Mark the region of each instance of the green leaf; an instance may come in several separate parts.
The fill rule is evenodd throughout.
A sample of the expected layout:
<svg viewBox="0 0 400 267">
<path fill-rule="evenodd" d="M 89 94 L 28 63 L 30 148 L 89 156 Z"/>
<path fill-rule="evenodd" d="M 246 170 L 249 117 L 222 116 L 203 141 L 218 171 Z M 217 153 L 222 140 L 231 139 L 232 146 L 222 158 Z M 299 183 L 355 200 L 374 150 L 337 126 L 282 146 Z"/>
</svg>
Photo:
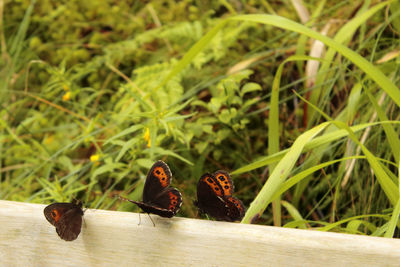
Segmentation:
<svg viewBox="0 0 400 267">
<path fill-rule="evenodd" d="M 176 75 L 192 62 L 195 56 L 201 52 L 211 41 L 218 32 L 225 26 L 228 21 L 227 20 L 223 20 L 213 28 L 194 45 L 190 49 L 184 56 L 174 67 L 161 83 L 159 84 L 155 90 L 156 92 L 158 88 L 159 88 L 163 87 L 170 79 Z"/>
<path fill-rule="evenodd" d="M 128 150 L 134 146 L 139 140 L 137 139 L 132 139 L 126 142 L 123 142 L 123 143 L 122 147 L 117 156 L 115 159 L 115 162 L 119 162 L 120 160 Z"/>
<path fill-rule="evenodd" d="M 304 220 L 298 210 L 292 205 L 289 202 L 285 201 L 281 201 L 282 207 L 283 205 L 292 217 L 293 217 L 294 221 L 302 222 L 297 226 L 302 229 L 307 229 L 307 225 L 304 222 Z"/>
<path fill-rule="evenodd" d="M 156 153 L 160 155 L 168 155 L 176 158 L 190 165 L 194 165 L 193 163 L 185 158 L 174 152 L 169 150 L 166 150 L 160 147 L 156 147 L 158 148 L 155 148 L 155 153 Z"/>
<path fill-rule="evenodd" d="M 257 83 L 253 83 L 249 82 L 251 83 L 247 83 L 241 88 L 240 92 L 240 96 L 243 97 L 244 95 L 245 94 L 251 92 L 258 91 L 262 90 L 262 87 Z"/>
<path fill-rule="evenodd" d="M 111 172 L 116 169 L 121 168 L 125 165 L 121 163 L 108 163 L 96 169 L 93 173 L 91 177 L 91 179 L 93 179 L 98 176 L 105 173 L 110 172 Z"/>
<path fill-rule="evenodd" d="M 104 143 L 105 145 L 111 142 L 116 139 L 121 137 L 135 132 L 145 127 L 142 125 L 134 125 L 130 127 L 115 135 L 110 138 Z"/>
</svg>

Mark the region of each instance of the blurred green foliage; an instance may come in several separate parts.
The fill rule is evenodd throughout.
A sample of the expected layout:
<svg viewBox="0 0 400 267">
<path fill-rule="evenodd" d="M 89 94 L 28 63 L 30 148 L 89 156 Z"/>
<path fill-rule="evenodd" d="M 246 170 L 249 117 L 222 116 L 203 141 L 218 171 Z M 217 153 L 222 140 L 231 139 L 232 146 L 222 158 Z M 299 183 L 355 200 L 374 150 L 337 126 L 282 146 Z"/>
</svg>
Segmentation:
<svg viewBox="0 0 400 267">
<path fill-rule="evenodd" d="M 83 200 L 86 206 L 93 208 L 136 210 L 131 204 L 118 202 L 113 196 L 120 193 L 133 199 L 140 199 L 146 172 L 155 160 L 162 159 L 169 164 L 174 175 L 173 185 L 183 191 L 184 203 L 179 216 L 196 217 L 197 212 L 191 201 L 195 199 L 197 181 L 202 174 L 220 169 L 232 171 L 268 155 L 268 115 L 272 82 L 278 66 L 300 46 L 299 35 L 272 27 L 248 23 L 233 22 L 226 25 L 190 63 L 187 67 L 161 87 L 161 83 L 184 54 L 214 26 L 223 19 L 237 14 L 274 13 L 298 21 L 294 7 L 287 1 L 199 1 L 195 0 L 173 1 L 85 1 L 18 0 L 5 2 L 1 33 L 0 96 L 3 100 L 0 115 L 0 199 L 37 202 L 65 201 L 75 197 Z M 337 55 L 323 83 L 306 87 L 304 70 L 294 63 L 286 63 L 281 77 L 279 127 L 280 149 L 288 148 L 299 135 L 307 129 L 307 113 L 301 100 L 293 95 L 292 88 L 304 95 L 315 89 L 325 88 L 328 93 L 319 99 L 318 108 L 338 119 L 345 111 L 355 125 L 368 122 L 375 111 L 361 92 L 351 94 L 353 85 L 361 80 L 362 73 L 347 60 Z M 344 167 L 331 166 L 311 176 L 299 195 L 290 190 L 283 196 L 289 203 L 295 194 L 294 207 L 284 202 L 291 212 L 282 210 L 284 224 L 292 221 L 293 208 L 297 209 L 305 220 L 330 221 L 357 215 L 375 213 L 388 214 L 391 204 L 376 185 L 367 162 L 358 160 L 346 191 L 335 187 L 343 176 Z M 399 15 L 392 11 L 387 18 L 382 10 L 361 27 L 348 46 L 374 63 L 390 52 L 399 50 L 398 33 L 391 30 L 387 22 L 393 20 L 393 29 L 398 29 Z M 342 3 L 326 3 L 320 14 L 307 25 L 320 28 L 332 22 L 328 35 L 334 35 L 345 21 L 354 17 L 361 5 L 360 1 Z M 233 177 L 238 197 L 248 206 L 264 184 L 269 171 L 266 167 Z M 317 160 L 306 154 L 297 164 L 294 173 L 323 161 L 334 160 L 355 152 L 345 139 L 340 139 L 319 150 Z M 380 127 L 373 127 L 365 145 L 379 158 L 393 160 L 389 145 Z M 346 228 L 370 234 L 386 222 L 384 218 L 374 218 L 367 222 L 354 221 Z M 399 59 L 382 62 L 378 67 L 398 85 Z M 398 107 L 386 97 L 383 102 L 387 116 L 392 120 L 399 120 Z M 261 223 L 272 224 L 270 209 L 260 219 Z M 367 83 L 374 97 L 380 96 L 380 90 Z M 308 1 L 306 7 L 312 11 L 319 1 Z M 386 168 L 391 169 L 396 183 L 397 171 L 389 163 Z M 304 43 L 307 52 L 312 42 Z"/>
</svg>

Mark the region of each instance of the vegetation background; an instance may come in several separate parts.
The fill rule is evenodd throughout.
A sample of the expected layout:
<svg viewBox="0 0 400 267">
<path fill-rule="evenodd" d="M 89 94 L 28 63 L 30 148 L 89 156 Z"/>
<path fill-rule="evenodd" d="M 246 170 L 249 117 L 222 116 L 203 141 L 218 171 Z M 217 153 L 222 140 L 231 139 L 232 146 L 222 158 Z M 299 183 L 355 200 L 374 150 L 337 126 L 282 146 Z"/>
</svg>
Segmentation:
<svg viewBox="0 0 400 267">
<path fill-rule="evenodd" d="M 223 169 L 231 172 L 236 188 L 235 194 L 249 208 L 242 222 L 392 237 L 398 236 L 400 147 L 399 130 L 400 1 L 314 1 L 218 0 L 100 1 L 0 0 L 0 40 L 1 50 L 0 73 L 0 199 L 46 203 L 81 199 L 87 207 L 116 210 L 137 210 L 136 206 L 114 199 L 115 193 L 140 200 L 147 169 L 160 158 L 168 163 L 174 175 L 173 185 L 182 191 L 184 204 L 178 216 L 198 217 L 194 204 L 197 180 L 204 173 Z"/>
</svg>

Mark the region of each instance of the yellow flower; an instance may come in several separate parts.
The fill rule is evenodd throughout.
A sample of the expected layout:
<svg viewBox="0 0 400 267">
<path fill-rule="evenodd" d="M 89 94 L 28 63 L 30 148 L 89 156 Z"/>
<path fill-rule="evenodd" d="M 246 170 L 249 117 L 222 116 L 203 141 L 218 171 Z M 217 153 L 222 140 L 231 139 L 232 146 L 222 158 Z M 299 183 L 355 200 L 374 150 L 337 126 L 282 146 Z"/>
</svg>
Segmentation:
<svg viewBox="0 0 400 267">
<path fill-rule="evenodd" d="M 100 156 L 97 154 L 95 154 L 91 156 L 90 159 L 91 162 L 97 162 L 99 160 Z"/>
<path fill-rule="evenodd" d="M 51 136 L 47 136 L 44 140 L 43 143 L 47 145 L 51 144 L 54 140 L 54 135 L 49 135 Z"/>
<path fill-rule="evenodd" d="M 148 127 L 147 126 L 144 134 L 144 140 L 147 141 L 147 147 L 150 148 L 151 146 L 151 142 L 150 131 Z"/>
<path fill-rule="evenodd" d="M 151 146 L 151 140 L 149 139 L 147 143 L 147 147 L 150 148 Z"/>
<path fill-rule="evenodd" d="M 70 91 L 68 91 L 63 95 L 62 99 L 63 101 L 67 101 L 71 98 L 71 94 Z"/>
</svg>

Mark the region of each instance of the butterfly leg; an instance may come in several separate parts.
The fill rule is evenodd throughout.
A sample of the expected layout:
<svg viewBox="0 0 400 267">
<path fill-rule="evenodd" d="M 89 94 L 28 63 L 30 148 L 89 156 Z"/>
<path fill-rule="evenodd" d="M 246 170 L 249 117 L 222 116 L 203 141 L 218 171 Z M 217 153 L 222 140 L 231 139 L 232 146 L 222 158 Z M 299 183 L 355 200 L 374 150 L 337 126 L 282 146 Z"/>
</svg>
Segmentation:
<svg viewBox="0 0 400 267">
<path fill-rule="evenodd" d="M 155 227 L 155 224 L 151 217 L 149 213 L 147 213 L 149 217 L 153 224 L 153 227 Z"/>
<path fill-rule="evenodd" d="M 141 223 L 141 218 L 140 213 L 138 213 L 139 215 L 139 221 L 138 225 L 142 224 Z"/>
</svg>

